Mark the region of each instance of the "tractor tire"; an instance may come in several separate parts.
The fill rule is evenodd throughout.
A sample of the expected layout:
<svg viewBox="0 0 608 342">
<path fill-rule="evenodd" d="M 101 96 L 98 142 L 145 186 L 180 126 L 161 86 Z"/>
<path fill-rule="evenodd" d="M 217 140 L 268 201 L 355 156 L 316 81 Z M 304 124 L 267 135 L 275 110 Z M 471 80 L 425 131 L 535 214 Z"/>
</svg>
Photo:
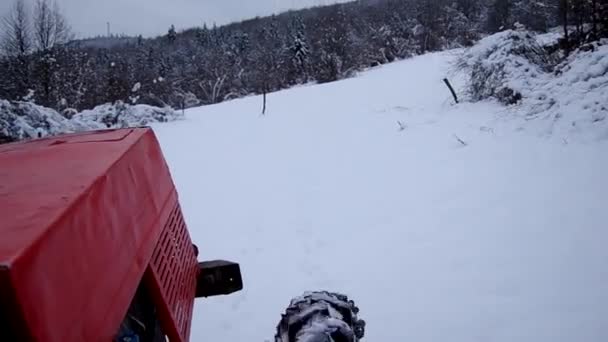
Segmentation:
<svg viewBox="0 0 608 342">
<path fill-rule="evenodd" d="M 359 310 L 355 303 L 346 296 L 341 294 L 326 292 L 309 292 L 300 297 L 293 299 L 290 304 L 277 327 L 277 333 L 275 337 L 275 342 L 358 342 L 364 337 L 365 327 L 365 321 L 358 319 Z"/>
</svg>

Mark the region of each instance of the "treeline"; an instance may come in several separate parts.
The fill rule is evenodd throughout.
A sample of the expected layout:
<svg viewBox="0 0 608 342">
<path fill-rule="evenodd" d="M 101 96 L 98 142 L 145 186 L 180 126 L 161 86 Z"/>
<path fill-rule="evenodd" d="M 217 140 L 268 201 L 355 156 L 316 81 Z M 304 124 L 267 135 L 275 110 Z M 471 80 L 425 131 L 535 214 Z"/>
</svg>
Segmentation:
<svg viewBox="0 0 608 342">
<path fill-rule="evenodd" d="M 116 44 L 95 44 L 93 40 L 69 42 L 68 26 L 56 5 L 51 5 L 48 0 L 38 0 L 31 16 L 22 0 L 17 0 L 14 9 L 3 22 L 3 56 L 0 61 L 0 98 L 12 100 L 27 100 L 59 110 L 74 108 L 78 110 L 91 108 L 102 103 L 120 101 L 178 108 L 218 102 L 247 95 L 273 91 L 312 81 L 328 82 L 347 77 L 358 70 L 427 52 L 470 45 L 485 34 L 512 28 L 517 22 L 539 32 L 564 23 L 569 38 L 563 45 L 567 50 L 587 40 L 607 36 L 608 0 L 362 0 L 344 4 L 288 12 L 277 16 L 258 18 L 220 27 L 199 27 L 180 32 L 171 27 L 166 35 L 153 39 L 136 38 L 124 39 Z M 43 7 L 50 15 L 41 15 Z"/>
</svg>

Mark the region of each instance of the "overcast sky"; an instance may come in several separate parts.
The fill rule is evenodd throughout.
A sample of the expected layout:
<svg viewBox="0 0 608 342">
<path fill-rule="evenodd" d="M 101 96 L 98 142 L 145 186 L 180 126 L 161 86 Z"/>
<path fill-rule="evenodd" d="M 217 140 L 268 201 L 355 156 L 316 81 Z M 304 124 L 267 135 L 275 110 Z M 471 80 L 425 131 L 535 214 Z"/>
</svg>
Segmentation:
<svg viewBox="0 0 608 342">
<path fill-rule="evenodd" d="M 277 13 L 285 10 L 349 1 L 347 0 L 56 0 L 60 5 L 78 37 L 105 35 L 107 22 L 111 22 L 111 31 L 116 34 L 123 33 L 134 35 L 142 34 L 146 37 L 166 33 L 169 26 L 173 24 L 179 29 L 202 25 L 203 22 L 211 25 L 215 22 L 219 25 L 238 20 Z M 0 0 L 0 14 L 5 15 L 12 5 L 13 0 Z M 30 8 L 35 0 L 25 0 L 30 2 Z"/>
</svg>

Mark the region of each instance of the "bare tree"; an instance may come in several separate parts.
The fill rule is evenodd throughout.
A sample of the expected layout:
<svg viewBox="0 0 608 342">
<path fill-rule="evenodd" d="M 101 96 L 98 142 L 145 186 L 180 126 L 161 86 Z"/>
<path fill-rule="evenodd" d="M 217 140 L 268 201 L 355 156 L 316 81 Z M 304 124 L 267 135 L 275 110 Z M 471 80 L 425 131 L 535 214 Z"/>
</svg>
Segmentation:
<svg viewBox="0 0 608 342">
<path fill-rule="evenodd" d="M 32 46 L 30 26 L 27 10 L 24 0 L 16 0 L 12 9 L 7 16 L 2 19 L 1 25 L 4 35 L 2 38 L 2 48 L 7 56 L 24 56 L 29 52 Z"/>
<path fill-rule="evenodd" d="M 34 37 L 37 49 L 44 51 L 52 48 L 57 45 L 66 44 L 72 37 L 71 30 L 64 16 L 61 11 L 57 2 L 50 2 L 50 0 L 36 0 L 34 19 Z"/>
<path fill-rule="evenodd" d="M 24 0 L 16 0 L 10 12 L 4 17 L 0 23 L 0 28 L 4 31 L 0 43 L 1 51 L 7 56 L 12 57 L 6 61 L 7 68 L 0 72 L 7 84 L 4 94 L 10 94 L 12 98 L 20 99 L 27 94 L 30 87 L 30 67 L 31 65 L 29 56 L 32 46 L 31 30 L 27 7 Z"/>
</svg>

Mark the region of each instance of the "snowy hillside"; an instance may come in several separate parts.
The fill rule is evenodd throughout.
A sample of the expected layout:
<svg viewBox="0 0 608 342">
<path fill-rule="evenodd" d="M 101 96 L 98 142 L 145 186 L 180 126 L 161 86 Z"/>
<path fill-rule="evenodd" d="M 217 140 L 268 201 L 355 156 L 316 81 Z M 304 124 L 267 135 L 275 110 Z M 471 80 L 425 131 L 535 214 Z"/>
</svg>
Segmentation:
<svg viewBox="0 0 608 342">
<path fill-rule="evenodd" d="M 607 341 L 608 283 L 606 242 L 608 215 L 608 143 L 594 128 L 583 132 L 561 130 L 548 135 L 546 129 L 555 121 L 518 115 L 518 107 L 505 107 L 493 102 L 454 104 L 442 79 L 449 75 L 458 90 L 464 89 L 464 76 L 453 76 L 448 70 L 455 60 L 455 51 L 422 56 L 369 71 L 349 80 L 317 86 L 305 86 L 269 95 L 267 116 L 261 116 L 261 97 L 253 97 L 187 111 L 185 120 L 154 126 L 173 174 L 191 233 L 204 259 L 224 258 L 240 262 L 246 289 L 232 296 L 196 302 L 192 341 L 271 342 L 280 316 L 291 298 L 309 290 L 327 289 L 346 293 L 356 301 L 367 324 L 366 341 L 540 342 Z"/>
</svg>

